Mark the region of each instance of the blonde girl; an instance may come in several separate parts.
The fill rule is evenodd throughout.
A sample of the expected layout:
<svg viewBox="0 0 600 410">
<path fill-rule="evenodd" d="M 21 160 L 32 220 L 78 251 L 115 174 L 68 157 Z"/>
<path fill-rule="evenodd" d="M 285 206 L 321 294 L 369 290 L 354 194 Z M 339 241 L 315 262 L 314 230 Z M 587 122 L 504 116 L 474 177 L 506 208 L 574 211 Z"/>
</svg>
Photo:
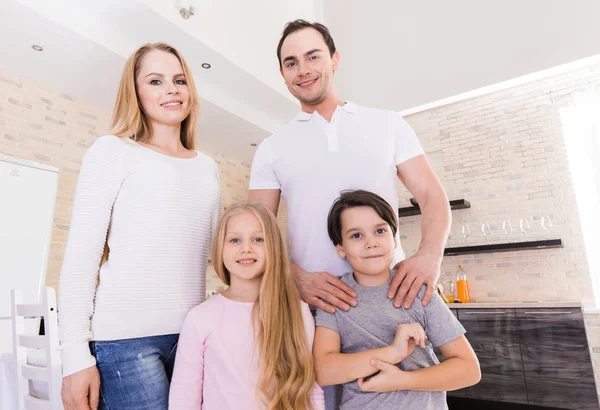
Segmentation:
<svg viewBox="0 0 600 410">
<path fill-rule="evenodd" d="M 180 340 L 170 395 L 170 410 L 194 409 L 198 410 L 257 409 L 280 410 L 324 410 L 323 390 L 316 384 L 311 351 L 314 332 L 314 321 L 307 305 L 300 300 L 298 291 L 290 274 L 285 245 L 275 216 L 259 203 L 241 203 L 228 208 L 218 226 L 213 245 L 213 259 L 216 272 L 222 281 L 229 286 L 225 291 L 190 311 L 185 321 Z"/>
</svg>

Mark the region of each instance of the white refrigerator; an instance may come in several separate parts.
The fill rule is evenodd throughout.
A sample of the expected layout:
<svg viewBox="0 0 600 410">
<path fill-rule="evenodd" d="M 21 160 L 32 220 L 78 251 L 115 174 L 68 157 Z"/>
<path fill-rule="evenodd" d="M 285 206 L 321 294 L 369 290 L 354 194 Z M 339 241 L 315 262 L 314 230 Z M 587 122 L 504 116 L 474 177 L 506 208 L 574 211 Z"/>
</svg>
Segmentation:
<svg viewBox="0 0 600 410">
<path fill-rule="evenodd" d="M 12 288 L 22 289 L 25 303 L 36 303 L 45 285 L 58 181 L 58 169 L 48 166 L 7 156 L 0 153 L 0 354 L 12 352 L 12 343 L 10 292 Z"/>
</svg>

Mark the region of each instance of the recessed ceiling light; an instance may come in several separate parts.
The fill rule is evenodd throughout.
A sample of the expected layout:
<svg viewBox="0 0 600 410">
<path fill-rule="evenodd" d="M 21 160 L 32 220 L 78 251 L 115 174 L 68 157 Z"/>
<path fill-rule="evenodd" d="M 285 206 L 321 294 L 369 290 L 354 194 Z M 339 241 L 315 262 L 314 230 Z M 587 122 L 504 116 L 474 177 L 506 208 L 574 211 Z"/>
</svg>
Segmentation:
<svg viewBox="0 0 600 410">
<path fill-rule="evenodd" d="M 33 50 L 38 51 L 43 51 L 43 47 L 39 45 L 35 45 L 35 44 L 31 46 Z"/>
<path fill-rule="evenodd" d="M 209 69 L 211 68 L 211 64 L 207 63 L 202 63 L 201 67 L 205 69 Z"/>
<path fill-rule="evenodd" d="M 251 143 L 250 145 L 251 147 L 255 147 L 258 145 L 255 143 Z"/>
</svg>

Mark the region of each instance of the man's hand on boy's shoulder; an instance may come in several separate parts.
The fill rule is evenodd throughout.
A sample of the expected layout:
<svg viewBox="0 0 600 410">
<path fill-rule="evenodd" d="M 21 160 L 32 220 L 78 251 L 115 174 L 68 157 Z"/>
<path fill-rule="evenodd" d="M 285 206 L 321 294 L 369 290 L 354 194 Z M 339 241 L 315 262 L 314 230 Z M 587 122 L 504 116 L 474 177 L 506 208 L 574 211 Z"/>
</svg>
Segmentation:
<svg viewBox="0 0 600 410">
<path fill-rule="evenodd" d="M 329 313 L 335 313 L 335 307 L 346 311 L 357 305 L 356 292 L 348 285 L 338 278 L 326 272 L 308 272 L 304 270 L 296 265 L 292 264 L 291 269 L 302 299 L 305 302 Z"/>
<path fill-rule="evenodd" d="M 436 283 L 439 277 L 440 272 L 441 258 L 422 252 L 418 252 L 417 254 L 400 262 L 394 266 L 396 273 L 390 285 L 387 298 L 394 299 L 394 306 L 399 309 L 404 301 L 404 308 L 409 309 L 412 305 L 422 285 L 428 286 L 422 300 L 423 305 L 426 306 L 430 301 L 433 295 Z"/>
</svg>

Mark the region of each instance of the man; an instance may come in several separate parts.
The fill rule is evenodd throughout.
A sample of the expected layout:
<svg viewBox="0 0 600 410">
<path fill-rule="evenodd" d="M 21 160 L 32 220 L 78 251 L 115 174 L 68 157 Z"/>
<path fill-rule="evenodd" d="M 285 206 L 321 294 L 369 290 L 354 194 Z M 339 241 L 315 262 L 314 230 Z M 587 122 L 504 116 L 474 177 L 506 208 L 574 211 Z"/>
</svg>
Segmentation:
<svg viewBox="0 0 600 410">
<path fill-rule="evenodd" d="M 301 103 L 301 112 L 284 128 L 262 142 L 256 152 L 251 171 L 249 200 L 262 202 L 276 214 L 282 195 L 288 210 L 287 239 L 293 270 L 303 301 L 333 314 L 336 308 L 347 310 L 359 303 L 353 290 L 337 278 L 350 270 L 348 263 L 339 257 L 327 234 L 327 214 L 334 200 L 346 189 L 362 189 L 374 192 L 386 199 L 394 210 L 398 208 L 396 177 L 402 182 L 419 203 L 422 213 L 422 239 L 417 253 L 406 260 L 399 245 L 394 268 L 398 270 L 389 288 L 388 297 L 395 299 L 393 305 L 410 307 L 422 285 L 428 286 L 422 303 L 427 304 L 432 296 L 438 276 L 451 218 L 447 196 L 430 166 L 412 129 L 397 113 L 358 106 L 340 99 L 333 86 L 334 74 L 339 68 L 340 57 L 328 29 L 320 24 L 297 20 L 286 25 L 277 49 L 280 71 L 289 90 Z M 356 81 L 369 81 L 368 77 Z"/>
</svg>

